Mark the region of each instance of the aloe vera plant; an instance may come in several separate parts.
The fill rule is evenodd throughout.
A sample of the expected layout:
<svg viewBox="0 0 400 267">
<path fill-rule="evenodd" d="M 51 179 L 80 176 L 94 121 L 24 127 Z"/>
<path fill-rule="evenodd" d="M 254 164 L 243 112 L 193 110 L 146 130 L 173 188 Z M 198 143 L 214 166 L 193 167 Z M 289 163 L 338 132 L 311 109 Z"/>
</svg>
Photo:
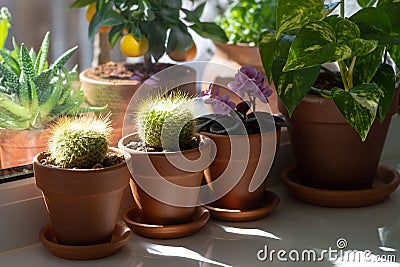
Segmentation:
<svg viewBox="0 0 400 267">
<path fill-rule="evenodd" d="M 83 112 L 98 111 L 104 110 L 105 107 L 80 107 L 84 100 L 82 89 L 73 90 L 72 83 L 77 77 L 77 65 L 70 71 L 63 66 L 78 48 L 73 47 L 61 55 L 50 65 L 47 60 L 49 47 L 50 35 L 48 32 L 42 42 L 39 52 L 36 54 L 32 48 L 29 52 L 27 47 L 23 44 L 19 47 L 13 39 L 14 51 L 0 50 L 0 55 L 3 59 L 0 63 L 0 127 L 11 129 L 43 129 L 45 124 L 64 114 L 78 114 Z"/>
</svg>

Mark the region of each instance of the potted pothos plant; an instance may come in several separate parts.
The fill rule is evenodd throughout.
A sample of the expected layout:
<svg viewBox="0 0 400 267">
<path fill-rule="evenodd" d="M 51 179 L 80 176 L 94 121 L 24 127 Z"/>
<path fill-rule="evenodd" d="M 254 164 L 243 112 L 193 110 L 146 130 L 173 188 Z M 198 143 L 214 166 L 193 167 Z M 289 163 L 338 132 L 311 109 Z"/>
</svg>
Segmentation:
<svg viewBox="0 0 400 267">
<path fill-rule="evenodd" d="M 395 90 L 396 72 L 390 63 L 392 59 L 399 67 L 400 61 L 400 31 L 398 15 L 400 5 L 399 1 L 358 1 L 359 10 L 350 16 L 345 16 L 346 0 L 324 6 L 324 0 L 278 0 L 276 30 L 263 33 L 260 40 L 260 50 L 265 70 L 274 83 L 282 104 L 281 110 L 288 118 L 291 125 L 290 132 L 291 140 L 297 163 L 297 174 L 304 185 L 316 188 L 331 189 L 363 189 L 370 188 L 376 176 L 378 165 L 387 130 L 392 116 L 398 105 L 398 95 Z M 331 13 L 336 8 L 340 9 L 339 14 Z M 333 63 L 336 68 L 331 68 L 325 63 Z"/>
<path fill-rule="evenodd" d="M 123 217 L 129 225 L 141 223 L 150 229 L 157 225 L 163 225 L 167 227 L 173 225 L 184 225 L 198 219 L 194 215 L 199 206 L 198 199 L 204 170 L 210 161 L 211 155 L 211 145 L 210 140 L 201 135 L 195 135 L 195 129 L 193 101 L 189 96 L 179 92 L 171 92 L 164 95 L 149 96 L 139 104 L 135 120 L 138 132 L 130 134 L 122 138 L 119 143 L 120 148 L 131 154 L 132 160 L 130 167 L 132 174 L 131 186 L 136 204 L 130 212 L 125 212 Z M 180 237 L 192 233 L 207 222 L 208 219 L 195 223 L 195 228 L 188 232 L 184 228 L 177 228 L 173 237 Z"/>
<path fill-rule="evenodd" d="M 82 90 L 78 87 L 74 88 L 73 83 L 77 76 L 77 65 L 71 70 L 67 70 L 64 65 L 77 49 L 77 47 L 73 47 L 61 55 L 51 64 L 47 60 L 50 39 L 50 35 L 48 32 L 44 37 L 40 50 L 36 53 L 33 49 L 28 50 L 24 44 L 19 45 L 13 40 L 14 50 L 0 49 L 1 59 L 0 64 L 0 139 L 1 166 L 5 168 L 30 163 L 33 156 L 44 148 L 47 141 L 48 132 L 47 127 L 50 122 L 62 115 L 69 114 L 79 114 L 84 112 L 101 111 L 106 107 L 81 106 L 85 101 Z"/>
<path fill-rule="evenodd" d="M 114 140 L 116 141 L 122 137 L 122 122 L 125 111 L 131 97 L 142 82 L 161 70 L 171 65 L 158 63 L 159 59 L 166 53 L 172 59 L 178 61 L 185 61 L 192 60 L 196 55 L 196 46 L 190 33 L 189 28 L 205 38 L 209 38 L 219 43 L 223 43 L 227 41 L 225 34 L 219 26 L 212 22 L 204 22 L 200 20 L 205 5 L 205 1 L 190 9 L 183 8 L 182 0 L 164 1 L 147 1 L 141 0 L 131 1 L 77 0 L 72 4 L 71 8 L 87 7 L 87 17 L 89 21 L 89 37 L 91 41 L 100 30 L 109 27 L 108 32 L 100 33 L 100 37 L 107 39 L 102 41 L 107 45 L 109 50 L 119 42 L 119 48 L 126 57 L 143 57 L 143 63 L 135 64 L 129 64 L 125 62 L 113 63 L 107 58 L 94 68 L 83 71 L 80 76 L 85 93 L 91 103 L 98 105 L 108 104 L 109 110 L 111 110 L 116 132 Z M 189 85 L 179 88 L 195 94 L 197 89 L 193 86 Z M 188 68 L 188 74 L 195 79 L 195 73 L 193 69 Z"/>
<path fill-rule="evenodd" d="M 206 182 L 212 185 L 212 190 L 218 197 L 209 205 L 218 208 L 247 211 L 259 208 L 266 204 L 265 199 L 266 179 L 279 143 L 280 127 L 286 125 L 283 119 L 271 114 L 267 104 L 272 92 L 265 75 L 251 66 L 245 66 L 240 69 L 235 76 L 235 81 L 228 83 L 228 88 L 242 99 L 241 103 L 236 104 L 230 100 L 229 94 L 221 95 L 218 86 L 211 84 L 207 91 L 201 93 L 199 97 L 203 100 L 206 105 L 211 105 L 213 113 L 197 119 L 197 130 L 212 139 L 215 143 L 217 149 L 215 159 L 204 173 Z M 264 216 L 268 213 L 261 213 L 257 218 Z M 221 183 L 221 179 L 229 182 Z"/>
<path fill-rule="evenodd" d="M 215 45 L 225 53 L 227 54 L 230 59 L 238 63 L 242 66 L 252 65 L 258 69 L 263 70 L 261 58 L 259 52 L 258 43 L 261 32 L 268 30 L 275 29 L 276 18 L 275 14 L 276 12 L 277 0 L 248 0 L 244 1 L 238 0 L 234 0 L 223 13 L 215 19 L 217 25 L 218 25 L 223 29 L 227 36 L 228 42 L 224 44 L 215 43 Z"/>
<path fill-rule="evenodd" d="M 102 117 L 89 114 L 84 116 L 67 116 L 59 118 L 52 126 L 47 149 L 34 157 L 34 172 L 37 186 L 42 191 L 51 222 L 50 227 L 45 227 L 45 231 L 51 231 L 55 236 L 55 241 L 46 239 L 51 233 L 44 233 L 42 241 L 52 252 L 74 258 L 95 257 L 103 257 L 110 253 L 115 253 L 118 249 L 112 248 L 118 241 L 112 240 L 113 232 L 117 230 L 117 220 L 120 210 L 120 206 L 125 188 L 129 185 L 130 175 L 127 165 L 131 156 L 116 148 L 108 147 L 111 130 L 111 122 L 108 117 Z M 92 251 L 88 255 L 88 251 L 77 249 L 73 252 L 62 253 L 60 246 L 77 246 L 95 246 L 101 244 L 102 248 L 98 247 L 98 251 Z M 96 246 L 91 249 L 96 250 Z"/>
</svg>

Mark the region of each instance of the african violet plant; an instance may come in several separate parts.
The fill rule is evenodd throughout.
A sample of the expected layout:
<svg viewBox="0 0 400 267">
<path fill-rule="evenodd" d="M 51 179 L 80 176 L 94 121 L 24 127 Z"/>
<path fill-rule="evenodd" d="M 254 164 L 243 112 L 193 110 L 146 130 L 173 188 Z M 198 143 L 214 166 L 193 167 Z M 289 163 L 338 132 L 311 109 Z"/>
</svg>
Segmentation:
<svg viewBox="0 0 400 267">
<path fill-rule="evenodd" d="M 23 43 L 19 48 L 17 44 L 13 39 L 14 51 L 7 51 L 4 49 L 0 49 L 0 55 L 3 59 L 0 63 L 0 128 L 15 129 L 19 130 L 26 129 L 43 129 L 45 124 L 64 114 L 77 114 L 90 111 L 100 111 L 105 109 L 105 107 L 80 107 L 84 100 L 83 92 L 79 89 L 75 90 L 72 89 L 72 83 L 77 77 L 77 65 L 70 72 L 63 66 L 76 50 L 77 47 L 72 48 L 64 53 L 50 65 L 47 61 L 50 34 L 46 33 L 37 55 L 33 49 L 29 51 Z"/>
<path fill-rule="evenodd" d="M 345 17 L 345 1 L 331 5 L 324 5 L 324 0 L 278 0 L 277 15 L 277 26 L 276 31 L 267 31 L 260 38 L 260 51 L 266 73 L 273 79 L 277 92 L 282 101 L 291 115 L 297 105 L 310 90 L 324 97 L 332 98 L 337 107 L 347 121 L 358 133 L 364 142 L 375 118 L 382 122 L 388 112 L 395 90 L 395 73 L 393 69 L 388 63 L 389 54 L 398 66 L 400 65 L 400 21 L 398 17 L 400 13 L 400 2 L 395 0 L 357 1 L 361 6 L 360 10 L 349 17 Z M 324 63 L 336 62 L 340 73 L 333 77 L 342 82 L 343 86 L 328 90 L 312 88 L 319 75 L 321 70 L 326 70 Z M 340 16 L 329 13 L 340 4 Z"/>
<path fill-rule="evenodd" d="M 215 91 L 214 97 L 212 96 L 213 84 L 210 85 L 207 91 L 200 93 L 199 98 L 203 100 L 206 105 L 211 105 L 214 114 L 201 117 L 197 119 L 197 131 L 202 132 L 208 132 L 216 134 L 254 134 L 261 133 L 269 129 L 268 125 L 271 125 L 272 115 L 266 112 L 262 112 L 256 111 L 257 99 L 262 103 L 268 103 L 268 97 L 272 96 L 272 91 L 268 83 L 267 77 L 261 72 L 257 70 L 252 66 L 240 67 L 240 69 L 235 76 L 235 81 L 229 82 L 228 87 L 231 92 L 239 96 L 243 101 L 236 105 L 230 98 L 229 94 L 221 95 L 218 88 L 214 89 Z M 274 123 L 283 126 L 285 125 L 284 121 L 279 117 L 274 118 Z"/>
</svg>

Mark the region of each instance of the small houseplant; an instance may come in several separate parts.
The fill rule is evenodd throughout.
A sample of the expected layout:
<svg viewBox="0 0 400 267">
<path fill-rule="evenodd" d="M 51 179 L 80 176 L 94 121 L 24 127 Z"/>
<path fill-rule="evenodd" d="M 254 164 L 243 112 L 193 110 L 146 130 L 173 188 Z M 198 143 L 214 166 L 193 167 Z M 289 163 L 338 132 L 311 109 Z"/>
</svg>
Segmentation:
<svg viewBox="0 0 400 267">
<path fill-rule="evenodd" d="M 84 112 L 105 110 L 105 107 L 98 108 L 94 107 L 83 107 L 84 97 L 81 88 L 73 89 L 73 82 L 77 77 L 77 65 L 70 71 L 63 67 L 78 47 L 71 48 L 60 56 L 51 65 L 47 60 L 50 37 L 48 32 L 44 38 L 39 52 L 35 53 L 33 49 L 29 51 L 23 43 L 20 48 L 14 40 L 14 50 L 0 49 L 0 55 L 2 59 L 0 63 L 0 141 L 2 168 L 29 163 L 34 155 L 43 149 L 47 134 L 46 126 L 56 118 L 64 114 L 79 114 Z M 7 149 L 15 149 L 11 151 Z"/>
<path fill-rule="evenodd" d="M 277 2 L 277 0 L 245 0 L 247 1 L 234 0 L 228 7 L 223 13 L 223 14 L 216 18 L 216 23 L 223 29 L 227 36 L 228 40 L 227 44 L 220 44 L 216 43 L 216 46 L 229 56 L 229 58 L 238 63 L 242 66 L 251 65 L 255 66 L 258 70 L 263 70 L 261 58 L 259 52 L 258 43 L 261 32 L 268 30 L 275 29 L 276 18 L 275 17 Z"/>
<path fill-rule="evenodd" d="M 217 151 L 215 159 L 205 172 L 205 180 L 210 183 L 228 176 L 233 185 L 227 192 L 224 184 L 221 188 L 213 187 L 213 191 L 224 196 L 210 204 L 214 207 L 235 210 L 250 210 L 258 208 L 263 202 L 268 173 L 274 158 L 275 153 L 279 143 L 280 129 L 285 123 L 281 118 L 273 116 L 269 110 L 262 111 L 256 107 L 268 106 L 260 104 L 267 103 L 272 93 L 270 86 L 266 84 L 268 78 L 252 66 L 241 67 L 235 77 L 235 81 L 228 84 L 230 90 L 241 98 L 242 102 L 237 105 L 231 101 L 228 94 L 220 95 L 218 87 L 214 97 L 212 97 L 212 86 L 200 95 L 205 104 L 211 104 L 214 113 L 198 119 L 198 131 L 209 137 L 216 143 Z"/>
<path fill-rule="evenodd" d="M 189 31 L 190 28 L 204 37 L 210 38 L 219 43 L 225 43 L 227 39 L 223 31 L 215 23 L 207 22 L 201 22 L 200 18 L 203 12 L 205 1 L 191 10 L 184 8 L 181 0 L 167 1 L 127 1 L 77 0 L 70 7 L 77 8 L 89 6 L 88 11 L 95 5 L 95 13 L 91 15 L 89 27 L 89 37 L 91 41 L 102 25 L 112 27 L 108 33 L 100 33 L 100 38 L 108 37 L 108 50 L 115 46 L 120 39 L 119 45 L 121 52 L 128 57 L 138 57 L 143 56 L 143 64 L 128 64 L 124 62 L 114 63 L 108 62 L 110 58 L 104 60 L 101 65 L 81 72 L 80 77 L 85 95 L 92 104 L 101 105 L 108 104 L 108 108 L 112 113 L 112 119 L 115 124 L 115 132 L 112 144 L 116 143 L 122 136 L 122 120 L 127 106 L 132 96 L 144 81 L 157 72 L 170 66 L 170 64 L 162 64 L 157 61 L 166 53 L 173 59 L 179 61 L 192 60 L 196 54 L 196 46 Z M 180 88 L 194 94 L 196 90 L 195 86 L 187 85 Z M 188 68 L 187 75 L 195 78 L 195 70 Z"/>
<path fill-rule="evenodd" d="M 362 189 L 369 188 L 374 180 L 390 119 L 398 104 L 398 96 L 395 92 L 395 72 L 389 64 L 389 54 L 398 66 L 400 62 L 399 51 L 400 35 L 397 15 L 400 5 L 397 1 L 357 1 L 361 6 L 360 10 L 349 17 L 345 17 L 345 0 L 326 6 L 322 0 L 297 1 L 287 0 L 279 0 L 277 10 L 277 31 L 268 31 L 261 36 L 260 49 L 266 73 L 272 78 L 283 105 L 282 112 L 288 116 L 291 124 L 291 139 L 297 162 L 298 173 L 304 184 L 313 187 L 331 189 Z M 338 72 L 328 68 L 324 63 L 337 63 Z M 330 12 L 340 4 L 340 15 L 334 15 Z"/>
<path fill-rule="evenodd" d="M 110 242 L 116 223 L 124 190 L 129 184 L 130 174 L 126 164 L 131 156 L 116 148 L 108 147 L 108 142 L 111 130 L 109 117 L 98 117 L 92 114 L 83 116 L 60 117 L 52 127 L 47 150 L 37 154 L 34 158 L 34 172 L 37 185 L 42 191 L 51 222 L 51 226 L 58 244 L 80 246 L 101 244 Z"/>
<path fill-rule="evenodd" d="M 164 225 L 175 225 L 184 224 L 192 221 L 198 202 L 199 188 L 202 182 L 203 172 L 210 160 L 211 154 L 211 145 L 208 139 L 201 135 L 194 135 L 195 126 L 194 121 L 193 100 L 186 95 L 176 92 L 162 96 L 158 95 L 147 98 L 139 104 L 136 120 L 138 132 L 126 136 L 120 140 L 119 147 L 130 153 L 132 158 L 131 166 L 132 178 L 131 186 L 142 223 Z M 194 165 L 185 161 L 193 161 Z"/>
</svg>

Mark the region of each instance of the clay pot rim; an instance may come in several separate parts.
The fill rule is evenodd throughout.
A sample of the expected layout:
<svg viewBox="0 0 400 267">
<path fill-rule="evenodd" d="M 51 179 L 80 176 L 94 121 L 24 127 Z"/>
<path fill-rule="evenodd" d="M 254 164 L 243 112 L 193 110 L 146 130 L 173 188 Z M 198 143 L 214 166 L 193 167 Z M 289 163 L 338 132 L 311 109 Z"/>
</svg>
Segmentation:
<svg viewBox="0 0 400 267">
<path fill-rule="evenodd" d="M 238 47 L 246 49 L 256 49 L 254 48 L 258 49 L 258 46 L 256 45 L 250 45 L 247 43 L 229 43 L 219 44 L 214 42 L 214 44 L 218 47 L 225 47 L 223 46 L 232 47 Z"/>
<path fill-rule="evenodd" d="M 131 140 L 130 138 L 133 136 L 137 135 L 137 133 L 132 133 L 130 134 L 125 136 L 120 139 L 118 143 L 118 147 L 122 150 L 129 153 L 129 154 L 146 155 L 158 156 L 169 155 L 177 154 L 181 153 L 186 156 L 199 153 L 200 149 L 211 145 L 211 143 L 210 142 L 206 142 L 203 140 L 207 140 L 211 138 L 209 138 L 201 133 L 199 134 L 196 133 L 195 136 L 199 136 L 201 140 L 200 143 L 199 147 L 181 151 L 168 151 L 156 152 L 140 151 L 126 147 L 125 143 L 126 144 L 127 140 Z"/>
<path fill-rule="evenodd" d="M 103 78 L 94 79 L 87 76 L 87 73 L 93 69 L 95 68 L 88 68 L 79 73 L 79 78 L 81 82 L 83 82 L 92 83 L 98 85 L 108 85 L 113 86 L 117 84 L 130 84 L 134 86 L 141 84 L 142 82 L 134 80 L 116 79 L 101 79 Z"/>
<path fill-rule="evenodd" d="M 67 168 L 63 168 L 44 165 L 39 162 L 39 158 L 48 152 L 44 151 L 43 151 L 35 155 L 33 159 L 33 164 L 39 167 L 48 169 L 57 170 L 76 172 L 83 173 L 87 172 L 102 171 L 111 171 L 115 169 L 120 168 L 124 165 L 129 161 L 131 160 L 131 154 L 127 153 L 121 149 L 113 147 L 108 147 L 108 150 L 113 152 L 119 155 L 124 155 L 124 161 L 121 163 L 112 166 L 100 168 L 92 169 L 83 169 Z"/>
</svg>

